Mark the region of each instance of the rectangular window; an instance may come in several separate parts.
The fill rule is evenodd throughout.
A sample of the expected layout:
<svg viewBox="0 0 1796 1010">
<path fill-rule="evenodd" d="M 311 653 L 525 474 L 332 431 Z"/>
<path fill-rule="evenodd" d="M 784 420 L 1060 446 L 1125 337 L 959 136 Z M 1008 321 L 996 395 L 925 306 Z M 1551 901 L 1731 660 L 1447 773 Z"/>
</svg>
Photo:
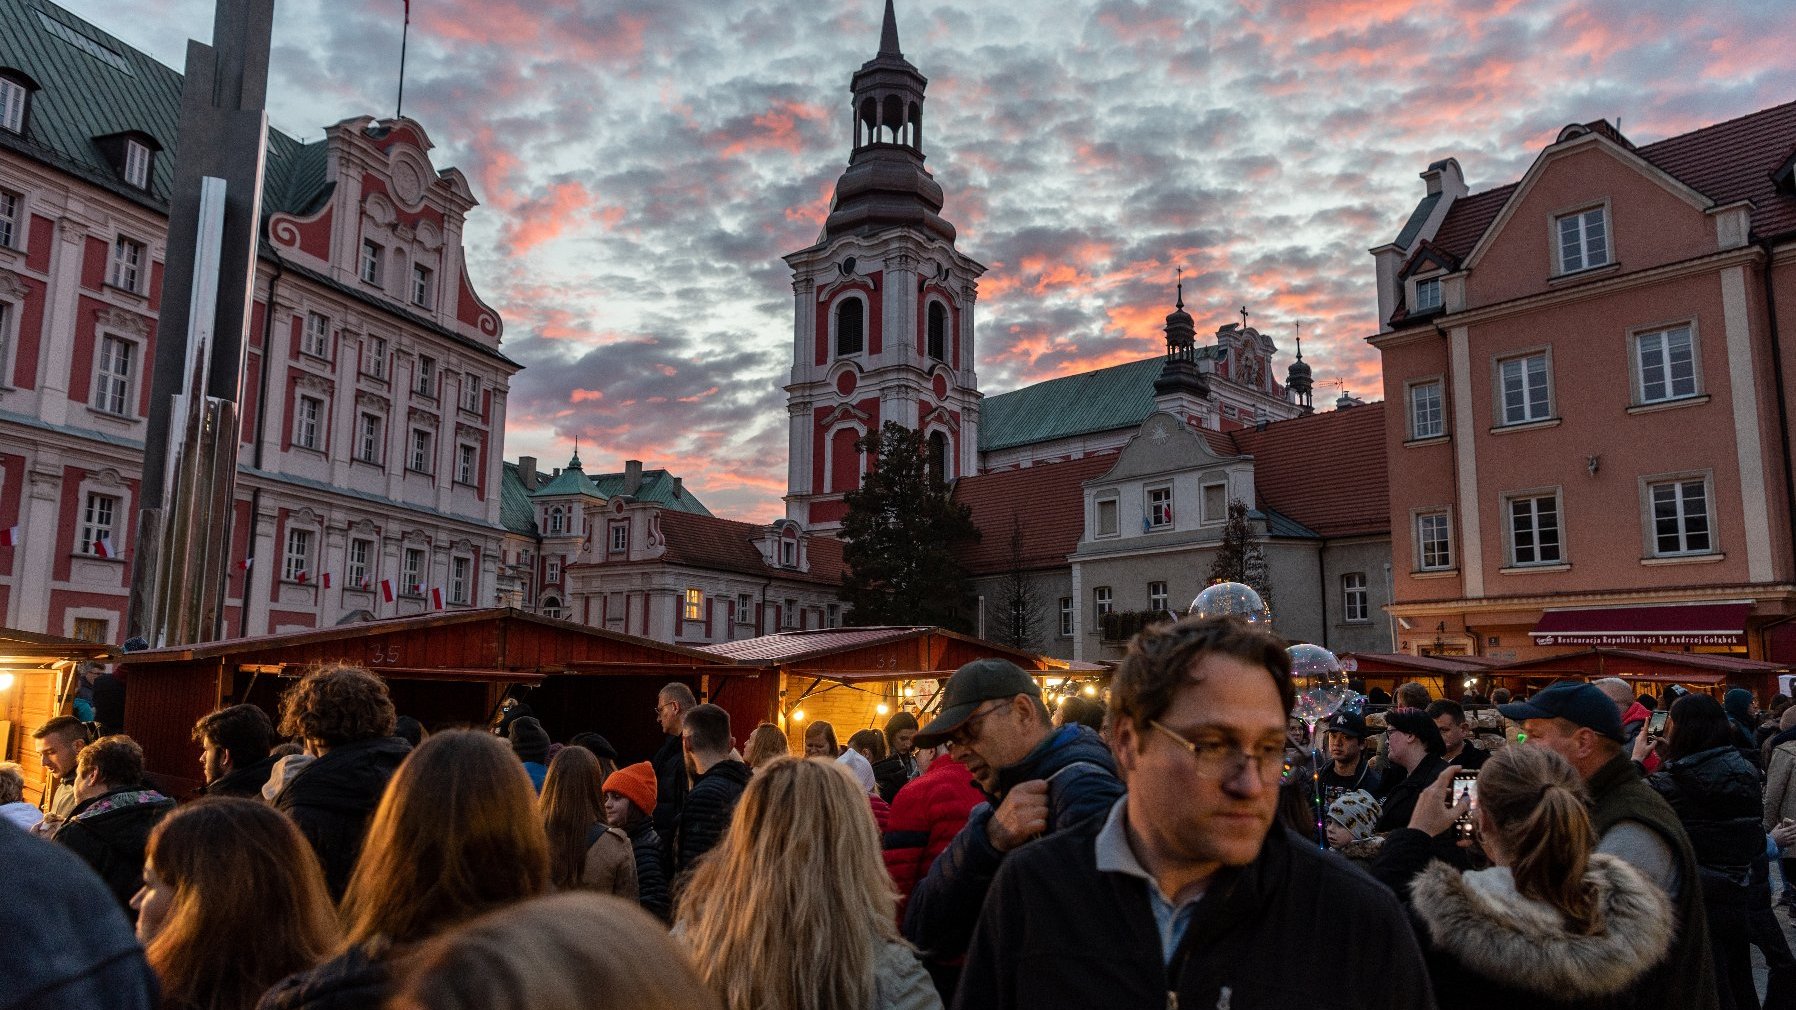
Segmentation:
<svg viewBox="0 0 1796 1010">
<path fill-rule="evenodd" d="M 1105 499 L 1096 502 L 1097 515 L 1096 520 L 1096 536 L 1115 536 L 1119 534 L 1118 503 L 1116 499 Z"/>
<path fill-rule="evenodd" d="M 1697 395 L 1697 384 L 1693 334 L 1688 325 L 1636 335 L 1635 339 L 1639 379 L 1638 398 L 1640 403 L 1653 403 Z"/>
<path fill-rule="evenodd" d="M 412 289 L 411 296 L 413 304 L 425 308 L 432 307 L 434 287 L 432 281 L 432 270 L 422 265 L 414 264 L 412 272 Z"/>
<path fill-rule="evenodd" d="M 797 541 L 784 538 L 781 543 L 781 564 L 786 567 L 797 567 Z"/>
<path fill-rule="evenodd" d="M 1606 211 L 1599 207 L 1587 211 L 1566 215 L 1557 219 L 1561 273 L 1569 273 L 1605 265 L 1610 262 L 1606 233 Z"/>
<path fill-rule="evenodd" d="M 1173 514 L 1172 487 L 1150 489 L 1147 493 L 1148 523 L 1150 529 L 1165 529 L 1173 526 Z"/>
<path fill-rule="evenodd" d="M 418 394 L 432 399 L 436 399 L 436 386 L 435 361 L 431 357 L 420 355 L 417 360 L 417 367 L 414 379 L 413 391 Z"/>
<path fill-rule="evenodd" d="M 365 345 L 364 350 L 365 358 L 364 369 L 367 374 L 376 378 L 384 379 L 387 374 L 387 341 L 383 338 L 376 336 L 371 336 Z"/>
<path fill-rule="evenodd" d="M 461 389 L 461 408 L 466 411 L 474 413 L 480 413 L 482 388 L 481 377 L 464 373 Z"/>
<path fill-rule="evenodd" d="M 381 267 L 384 250 L 382 246 L 371 240 L 364 240 L 360 263 L 360 279 L 366 283 L 378 286 L 381 282 Z"/>
<path fill-rule="evenodd" d="M 546 563 L 546 582 L 550 584 L 559 584 L 561 576 L 561 563 L 559 559 L 549 559 Z"/>
<path fill-rule="evenodd" d="M 103 618 L 76 618 L 73 623 L 72 637 L 78 640 L 100 643 L 110 642 L 110 622 Z"/>
<path fill-rule="evenodd" d="M 476 484 L 477 466 L 477 451 L 475 446 L 465 445 L 457 445 L 456 482 L 465 485 L 472 486 Z"/>
<path fill-rule="evenodd" d="M 369 584 L 371 561 L 373 553 L 373 542 L 365 539 L 352 539 L 349 543 L 346 588 L 355 589 L 366 588 Z"/>
<path fill-rule="evenodd" d="M 111 264 L 110 285 L 131 292 L 138 292 L 145 258 L 145 246 L 141 243 L 119 235 L 115 242 Z"/>
<path fill-rule="evenodd" d="M 422 549 L 411 548 L 404 551 L 402 562 L 402 580 L 401 593 L 410 596 L 421 596 L 423 592 L 423 577 L 425 553 Z"/>
<path fill-rule="evenodd" d="M 1442 304 L 1442 287 L 1440 278 L 1429 278 L 1417 281 L 1415 286 L 1416 294 L 1414 311 L 1422 312 L 1440 308 Z"/>
<path fill-rule="evenodd" d="M 1228 508 L 1227 497 L 1227 486 L 1223 484 L 1208 484 L 1202 488 L 1202 523 L 1215 523 L 1224 521 L 1227 517 Z"/>
<path fill-rule="evenodd" d="M 1706 491 L 1706 482 L 1702 479 L 1689 479 L 1649 484 L 1652 514 L 1655 556 L 1669 556 L 1712 553 L 1713 549 L 1709 520 L 1710 511 Z"/>
<path fill-rule="evenodd" d="M 683 606 L 683 615 L 685 620 L 692 621 L 703 620 L 704 597 L 702 589 L 696 588 L 688 588 L 684 591 Z"/>
<path fill-rule="evenodd" d="M 0 190 L 0 247 L 18 248 L 20 216 L 22 201 L 21 195 L 8 191 Z"/>
<path fill-rule="evenodd" d="M 1060 597 L 1059 604 L 1059 634 L 1064 637 L 1074 634 L 1074 621 L 1075 611 L 1073 597 Z"/>
<path fill-rule="evenodd" d="M 298 399 L 294 430 L 294 444 L 304 448 L 316 450 L 320 447 L 319 427 L 324 404 L 320 399 L 301 395 Z"/>
<path fill-rule="evenodd" d="M 1094 614 L 1099 618 L 1113 611 L 1113 597 L 1112 588 L 1107 586 L 1094 587 L 1093 593 L 1094 607 Z"/>
<path fill-rule="evenodd" d="M 301 350 L 305 354 L 328 359 L 330 346 L 330 319 L 322 313 L 309 312 L 302 335 Z"/>
<path fill-rule="evenodd" d="M 376 414 L 363 413 L 360 417 L 358 440 L 357 457 L 361 461 L 377 465 L 381 462 L 382 418 Z"/>
<path fill-rule="evenodd" d="M 1547 354 L 1541 352 L 1500 361 L 1502 404 L 1502 424 L 1509 425 L 1548 419 L 1551 415 L 1551 399 Z"/>
<path fill-rule="evenodd" d="M 627 553 L 629 545 L 629 524 L 624 522 L 610 524 L 609 540 L 611 553 Z"/>
<path fill-rule="evenodd" d="M 149 185 L 149 175 L 151 159 L 151 151 L 147 146 L 137 141 L 127 139 L 125 149 L 124 176 L 126 183 L 140 189 L 147 189 Z"/>
<path fill-rule="evenodd" d="M 15 133 L 23 133 L 24 112 L 27 90 L 22 84 L 10 79 L 0 78 L 0 129 Z"/>
<path fill-rule="evenodd" d="M 310 578 L 310 555 L 312 544 L 312 531 L 289 527 L 286 538 L 286 547 L 283 568 L 283 579 L 292 582 L 304 581 Z"/>
<path fill-rule="evenodd" d="M 135 348 L 133 343 L 118 337 L 108 335 L 101 338 L 93 407 L 105 412 L 120 415 L 127 414 Z"/>
<path fill-rule="evenodd" d="M 471 559 L 463 557 L 453 557 L 451 561 L 450 602 L 464 605 L 469 602 L 470 596 Z"/>
<path fill-rule="evenodd" d="M 1435 438 L 1444 434 L 1444 418 L 1442 400 L 1442 383 L 1438 381 L 1419 382 L 1410 386 L 1409 395 L 1411 439 Z"/>
<path fill-rule="evenodd" d="M 114 547 L 114 525 L 120 501 L 117 497 L 90 492 L 86 497 L 80 542 L 78 548 L 79 553 L 98 557 L 117 557 L 118 553 Z"/>
<path fill-rule="evenodd" d="M 1511 541 L 1511 562 L 1515 565 L 1557 564 L 1562 560 L 1559 509 L 1557 494 L 1511 498 L 1508 506 Z"/>
<path fill-rule="evenodd" d="M 409 464 L 409 469 L 422 473 L 431 473 L 432 441 L 432 436 L 430 432 L 422 429 L 413 429 L 412 434 L 412 443 Z"/>
<path fill-rule="evenodd" d="M 736 595 L 735 619 L 737 624 L 746 625 L 753 625 L 755 621 L 755 607 L 753 598 L 749 593 Z"/>
<path fill-rule="evenodd" d="M 1369 621 L 1369 603 L 1366 573 L 1348 573 L 1341 576 L 1343 600 L 1343 619 L 1348 623 Z"/>
<path fill-rule="evenodd" d="M 1420 570 L 1443 570 L 1453 568 L 1453 563 L 1448 515 L 1444 512 L 1436 512 L 1417 516 L 1417 535 Z"/>
<path fill-rule="evenodd" d="M 841 626 L 841 612 L 839 604 L 832 603 L 825 606 L 825 627 L 833 629 Z"/>
<path fill-rule="evenodd" d="M 1165 611 L 1169 609 L 1168 584 L 1163 581 L 1155 581 L 1148 584 L 1148 609 L 1156 613 Z"/>
</svg>

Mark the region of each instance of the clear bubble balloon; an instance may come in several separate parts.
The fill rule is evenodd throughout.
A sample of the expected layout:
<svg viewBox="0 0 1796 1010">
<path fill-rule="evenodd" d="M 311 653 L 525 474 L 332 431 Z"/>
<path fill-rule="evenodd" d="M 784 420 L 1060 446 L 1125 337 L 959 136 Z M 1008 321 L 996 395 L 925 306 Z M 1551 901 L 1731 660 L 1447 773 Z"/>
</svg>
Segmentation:
<svg viewBox="0 0 1796 1010">
<path fill-rule="evenodd" d="M 1260 595 L 1252 587 L 1236 582 L 1220 582 L 1203 589 L 1193 601 L 1188 611 L 1189 616 L 1204 618 L 1224 616 L 1237 618 L 1251 624 L 1270 624 L 1271 616 Z"/>
<path fill-rule="evenodd" d="M 1292 660 L 1292 678 L 1296 694 L 1293 714 L 1313 727 L 1342 709 L 1354 693 L 1348 683 L 1348 677 L 1336 656 L 1328 650 L 1312 644 L 1302 643 L 1291 646 L 1287 651 Z"/>
</svg>

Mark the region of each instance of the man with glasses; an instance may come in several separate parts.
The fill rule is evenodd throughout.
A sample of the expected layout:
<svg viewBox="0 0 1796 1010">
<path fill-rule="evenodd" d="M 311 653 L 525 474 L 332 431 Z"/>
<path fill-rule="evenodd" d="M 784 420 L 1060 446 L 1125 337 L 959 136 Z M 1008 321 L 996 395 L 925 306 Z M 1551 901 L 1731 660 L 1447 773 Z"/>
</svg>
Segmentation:
<svg viewBox="0 0 1796 1010">
<path fill-rule="evenodd" d="M 657 781 L 657 802 L 651 818 L 662 842 L 664 866 L 674 866 L 673 845 L 678 821 L 689 787 L 689 777 L 682 737 L 683 715 L 697 704 L 697 699 L 686 684 L 673 680 L 659 691 L 654 709 L 656 719 L 665 736 L 664 742 L 651 759 Z"/>
<path fill-rule="evenodd" d="M 1435 1005 L 1422 957 L 1403 910 L 1390 892 L 1350 865 L 1274 824 L 1293 692 L 1288 655 L 1272 635 L 1231 619 L 1216 617 L 1151 628 L 1137 636 L 1111 686 L 1112 743 L 1129 791 L 1109 812 L 1013 854 L 998 871 L 975 932 L 954 1005 L 966 1008 L 1351 1007 L 1431 1008 Z"/>
<path fill-rule="evenodd" d="M 1096 732 L 1077 724 L 1054 728 L 1034 678 L 1013 663 L 992 657 L 965 664 L 948 680 L 940 713 L 915 736 L 916 747 L 927 748 L 946 742 L 950 755 L 964 766 L 990 801 L 974 809 L 967 822 L 914 890 L 905 908 L 903 934 L 918 946 L 944 997 L 949 996 L 993 876 L 1011 851 L 1037 837 L 1103 813 L 1124 793 L 1111 752 Z"/>
</svg>

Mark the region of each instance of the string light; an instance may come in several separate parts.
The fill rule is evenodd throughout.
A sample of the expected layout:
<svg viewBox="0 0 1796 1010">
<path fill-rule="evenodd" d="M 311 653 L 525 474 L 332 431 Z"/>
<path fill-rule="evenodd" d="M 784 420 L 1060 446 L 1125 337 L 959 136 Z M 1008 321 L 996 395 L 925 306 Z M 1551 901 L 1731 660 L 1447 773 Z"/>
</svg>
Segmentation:
<svg viewBox="0 0 1796 1010">
<path fill-rule="evenodd" d="M 876 711 L 878 715 L 883 716 L 887 715 L 891 708 L 883 701 L 876 704 Z"/>
<path fill-rule="evenodd" d="M 791 721 L 796 722 L 803 722 L 806 717 L 804 710 L 801 707 L 792 711 L 791 716 Z"/>
<path fill-rule="evenodd" d="M 1098 693 L 1096 686 L 1092 684 L 1088 684 L 1083 688 L 1083 693 L 1088 697 L 1096 697 Z"/>
</svg>

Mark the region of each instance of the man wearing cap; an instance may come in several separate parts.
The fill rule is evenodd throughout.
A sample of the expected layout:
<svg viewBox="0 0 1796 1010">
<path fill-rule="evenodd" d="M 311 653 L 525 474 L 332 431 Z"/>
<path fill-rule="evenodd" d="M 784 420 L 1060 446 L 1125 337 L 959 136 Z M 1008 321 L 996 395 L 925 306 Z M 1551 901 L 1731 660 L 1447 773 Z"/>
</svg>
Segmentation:
<svg viewBox="0 0 1796 1010">
<path fill-rule="evenodd" d="M 1108 810 L 1124 792 L 1111 752 L 1097 733 L 1079 723 L 1054 729 L 1034 678 L 1014 664 L 995 657 L 964 664 L 948 681 L 941 710 L 915 737 L 916 747 L 927 748 L 946 742 L 950 754 L 968 770 L 990 801 L 978 807 L 913 892 L 904 912 L 903 932 L 922 952 L 945 996 L 952 994 L 953 970 L 943 970 L 964 955 L 992 879 L 1009 852 L 1031 840 Z"/>
<path fill-rule="evenodd" d="M 1398 708 L 1385 713 L 1387 755 L 1392 763 L 1406 770 L 1406 775 L 1383 799 L 1382 813 L 1376 826 L 1377 832 L 1381 834 L 1407 827 L 1421 793 L 1437 779 L 1448 765 L 1441 757 L 1444 750 L 1444 742 L 1437 725 L 1422 709 Z"/>
<path fill-rule="evenodd" d="M 1319 774 L 1326 804 L 1331 804 L 1344 793 L 1355 790 L 1363 790 L 1375 796 L 1379 793 L 1380 777 L 1364 751 L 1364 742 L 1369 733 L 1364 717 L 1359 712 L 1338 712 L 1327 723 L 1327 752 L 1331 763 Z"/>
<path fill-rule="evenodd" d="M 1696 860 L 1689 840 L 1673 809 L 1642 778 L 1623 748 L 1624 734 L 1616 705 L 1596 686 L 1581 682 L 1560 682 L 1537 693 L 1530 701 L 1499 705 L 1503 717 L 1521 724 L 1524 743 L 1549 748 L 1567 759 L 1584 779 L 1590 794 L 1591 822 L 1599 837 L 1597 850 L 1626 860 L 1667 892 L 1676 909 L 1680 930 L 1666 959 L 1635 986 L 1643 1005 L 1710 1009 L 1719 1005 Z"/>
<path fill-rule="evenodd" d="M 1340 859 L 1276 825 L 1288 715 L 1295 697 L 1282 641 L 1233 619 L 1212 617 L 1152 627 L 1137 635 L 1111 686 L 1111 724 L 1116 755 L 1130 790 L 1103 815 L 1013 852 L 998 871 L 977 926 L 954 1005 L 965 1010 L 1027 1010 L 1312 1007 L 1425 1010 L 1436 1005 L 1418 945 L 1395 895 Z"/>
</svg>

